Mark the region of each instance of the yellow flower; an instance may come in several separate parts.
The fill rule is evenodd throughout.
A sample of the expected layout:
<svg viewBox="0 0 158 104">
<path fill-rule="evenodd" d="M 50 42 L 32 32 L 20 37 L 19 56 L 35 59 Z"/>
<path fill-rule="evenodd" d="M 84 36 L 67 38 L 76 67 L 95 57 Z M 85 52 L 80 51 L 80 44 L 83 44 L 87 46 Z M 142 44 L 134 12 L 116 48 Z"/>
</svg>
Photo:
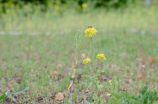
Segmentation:
<svg viewBox="0 0 158 104">
<path fill-rule="evenodd" d="M 93 34 L 96 34 L 97 30 L 94 28 L 89 27 L 89 29 L 88 27 L 85 31 L 85 33 L 89 35 L 89 37 L 92 37 Z M 85 35 L 85 37 L 86 37 L 86 36 Z"/>
<path fill-rule="evenodd" d="M 86 8 L 87 6 L 86 2 L 85 4 L 84 2 L 81 6 L 82 8 Z"/>
<path fill-rule="evenodd" d="M 24 4 L 24 8 L 27 8 L 28 7 L 27 4 Z"/>
<path fill-rule="evenodd" d="M 104 58 L 102 59 L 106 60 L 106 56 L 105 58 L 104 54 L 99 54 L 95 57 L 99 59 Z"/>
<path fill-rule="evenodd" d="M 111 80 L 107 81 L 110 83 L 113 81 Z"/>
<path fill-rule="evenodd" d="M 93 34 L 89 33 L 89 37 L 92 37 L 92 35 Z"/>
<path fill-rule="evenodd" d="M 58 11 L 59 9 L 58 5 L 55 5 L 55 10 Z"/>
<path fill-rule="evenodd" d="M 86 64 L 90 62 L 91 61 L 90 58 L 86 58 L 88 59 L 83 60 L 83 64 Z"/>
</svg>

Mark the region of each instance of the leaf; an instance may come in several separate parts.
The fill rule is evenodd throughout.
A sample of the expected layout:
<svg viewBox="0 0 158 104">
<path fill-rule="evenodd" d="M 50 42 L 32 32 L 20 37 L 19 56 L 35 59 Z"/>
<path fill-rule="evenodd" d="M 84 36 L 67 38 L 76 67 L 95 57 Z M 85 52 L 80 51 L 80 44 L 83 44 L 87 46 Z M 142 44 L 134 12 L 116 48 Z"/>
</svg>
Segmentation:
<svg viewBox="0 0 158 104">
<path fill-rule="evenodd" d="M 142 98 L 143 102 L 143 104 L 154 104 L 152 103 L 156 100 L 157 96 L 156 92 L 151 91 L 151 90 L 147 91 L 146 91 Z"/>
<path fill-rule="evenodd" d="M 91 104 L 93 100 L 93 96 L 91 96 L 88 101 L 90 104 Z"/>
<path fill-rule="evenodd" d="M 98 78 L 97 76 L 96 76 L 91 76 L 90 79 L 94 81 L 99 79 Z"/>
<path fill-rule="evenodd" d="M 55 95 L 55 100 L 61 100 L 65 98 L 64 95 L 64 93 L 59 92 L 59 93 Z"/>
<path fill-rule="evenodd" d="M 101 104 L 101 100 L 99 98 L 98 104 Z"/>
<path fill-rule="evenodd" d="M 7 95 L 8 95 L 10 91 L 9 90 L 4 94 Z"/>
<path fill-rule="evenodd" d="M 97 70 L 97 72 L 101 73 L 105 72 L 105 70 Z"/>
<path fill-rule="evenodd" d="M 99 91 L 101 89 L 103 85 L 98 85 L 97 88 Z"/>
<path fill-rule="evenodd" d="M 143 77 L 143 75 L 141 74 L 139 74 L 136 76 L 138 80 L 142 79 Z"/>
<path fill-rule="evenodd" d="M 75 77 L 75 70 L 71 77 L 71 79 L 74 79 Z"/>
<path fill-rule="evenodd" d="M 1 100 L 7 96 L 4 94 L 0 96 L 0 100 Z"/>
<path fill-rule="evenodd" d="M 69 84 L 68 91 L 70 89 L 73 84 L 73 83 L 75 76 L 75 72 L 74 65 L 72 66 L 73 68 L 73 73 L 71 77 L 70 86 Z"/>
<path fill-rule="evenodd" d="M 154 92 L 150 95 L 153 97 L 150 97 L 150 104 L 154 104 L 153 103 L 157 98 L 157 94 L 158 93 Z"/>
<path fill-rule="evenodd" d="M 119 81 L 119 76 L 118 77 L 117 75 L 116 80 Z"/>
<path fill-rule="evenodd" d="M 111 97 L 111 93 L 107 93 L 108 98 L 110 95 Z"/>
<path fill-rule="evenodd" d="M 11 93 L 9 93 L 10 91 L 9 90 L 4 94 L 1 96 L 0 95 L 0 100 L 1 100 L 6 97 L 7 97 L 11 99 L 15 102 L 16 102 L 16 100 L 13 96 L 12 98 L 12 94 L 19 94 L 24 92 L 30 88 L 31 87 L 26 87 L 23 89 L 21 89 Z"/>
<path fill-rule="evenodd" d="M 70 89 L 73 84 L 73 79 L 72 81 L 71 79 L 70 84 L 68 88 L 68 91 Z"/>
<path fill-rule="evenodd" d="M 31 87 L 25 87 L 25 88 L 18 90 L 9 94 L 8 96 L 14 94 L 19 94 L 24 92 L 30 88 Z"/>
<path fill-rule="evenodd" d="M 33 102 L 32 100 L 32 104 L 35 104 L 34 100 Z"/>
<path fill-rule="evenodd" d="M 153 62 L 157 59 L 150 57 L 149 57 L 148 60 L 149 62 Z"/>
<path fill-rule="evenodd" d="M 91 103 L 85 100 L 86 102 L 86 104 L 91 104 Z"/>
<path fill-rule="evenodd" d="M 148 86 L 145 86 L 140 92 L 143 96 L 146 92 L 148 88 Z"/>
<path fill-rule="evenodd" d="M 9 97 L 11 99 L 15 102 L 17 102 L 15 98 L 10 95 L 6 96 Z"/>
<path fill-rule="evenodd" d="M 117 99 L 120 99 L 120 95 L 117 94 L 113 92 L 110 94 Z"/>
<path fill-rule="evenodd" d="M 124 91 L 128 91 L 129 87 L 127 87 L 122 90 Z"/>
</svg>

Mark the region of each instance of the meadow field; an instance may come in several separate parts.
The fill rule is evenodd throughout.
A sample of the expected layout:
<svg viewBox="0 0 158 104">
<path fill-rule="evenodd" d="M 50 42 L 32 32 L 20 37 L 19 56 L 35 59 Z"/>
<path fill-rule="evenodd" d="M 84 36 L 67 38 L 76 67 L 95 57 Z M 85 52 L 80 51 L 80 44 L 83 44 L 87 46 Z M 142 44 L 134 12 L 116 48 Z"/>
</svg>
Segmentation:
<svg viewBox="0 0 158 104">
<path fill-rule="evenodd" d="M 84 11 L 77 13 L 70 10 L 63 10 L 55 12 L 49 11 L 42 13 L 38 10 L 32 14 L 24 16 L 18 12 L 19 14 L 11 10 L 6 12 L 6 14 L 0 16 L 1 17 L 0 22 L 0 104 L 56 104 L 60 103 L 67 104 L 158 104 L 158 56 L 158 7 L 154 6 L 150 7 L 140 7 L 134 6 L 124 9 L 108 10 L 101 8 L 91 11 L 84 9 Z M 89 25 L 97 30 L 97 34 L 92 37 L 85 37 L 85 31 Z M 96 54 L 104 54 L 107 60 L 100 59 L 96 59 Z M 88 63 L 83 65 L 83 61 L 88 57 L 92 60 Z M 29 10 L 29 6 L 26 6 L 24 10 Z"/>
</svg>

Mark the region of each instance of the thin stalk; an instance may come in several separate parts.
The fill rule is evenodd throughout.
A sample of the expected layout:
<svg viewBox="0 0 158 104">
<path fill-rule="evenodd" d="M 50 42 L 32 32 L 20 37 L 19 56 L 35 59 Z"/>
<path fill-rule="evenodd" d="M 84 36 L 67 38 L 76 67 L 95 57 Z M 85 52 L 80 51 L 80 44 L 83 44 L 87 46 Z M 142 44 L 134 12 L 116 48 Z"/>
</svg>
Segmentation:
<svg viewBox="0 0 158 104">
<path fill-rule="evenodd" d="M 91 54 L 93 60 L 93 41 L 92 36 L 90 42 Z M 94 72 L 92 68 L 92 64 L 90 64 L 90 70 L 94 75 Z"/>
<path fill-rule="evenodd" d="M 93 55 L 93 38 L 91 36 L 91 45 L 92 57 Z"/>
</svg>

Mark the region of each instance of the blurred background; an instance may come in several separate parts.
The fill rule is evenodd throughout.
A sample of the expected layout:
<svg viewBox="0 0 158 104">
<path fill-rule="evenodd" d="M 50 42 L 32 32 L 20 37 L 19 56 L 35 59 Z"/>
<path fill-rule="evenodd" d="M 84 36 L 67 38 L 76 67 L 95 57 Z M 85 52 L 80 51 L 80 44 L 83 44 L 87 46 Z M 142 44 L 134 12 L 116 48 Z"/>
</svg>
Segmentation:
<svg viewBox="0 0 158 104">
<path fill-rule="evenodd" d="M 30 102 L 33 100 L 39 104 L 39 103 L 47 104 L 51 102 L 53 97 L 51 97 L 53 93 L 62 92 L 67 93 L 66 98 L 67 100 L 71 98 L 67 89 L 70 84 L 71 76 L 73 72 L 72 67 L 72 63 L 78 62 L 76 66 L 76 75 L 74 85 L 71 91 L 74 95 L 74 103 L 78 99 L 82 102 L 83 96 L 88 94 L 84 92 L 90 84 L 89 78 L 86 80 L 80 77 L 85 74 L 90 74 L 87 66 L 82 64 L 83 60 L 89 57 L 93 60 L 88 50 L 91 42 L 86 38 L 84 32 L 89 25 L 93 27 L 98 31 L 93 40 L 94 55 L 100 54 L 104 53 L 107 60 L 104 61 L 104 66 L 98 69 L 104 70 L 97 76 L 105 88 L 100 91 L 104 94 L 100 94 L 102 97 L 103 104 L 107 103 L 106 97 L 104 92 L 111 92 L 117 87 L 110 87 L 107 81 L 117 77 L 120 81 L 119 87 L 116 94 L 125 89 L 138 95 L 139 89 L 146 85 L 153 90 L 158 91 L 157 81 L 158 83 L 158 54 L 158 7 L 158 0 L 0 0 L 0 95 L 5 94 L 7 90 L 14 91 L 26 87 L 31 86 L 30 92 L 24 93 L 26 99 L 24 100 L 23 96 L 19 97 L 16 97 L 18 104 L 24 104 L 24 102 Z M 89 96 L 90 100 L 94 90 L 90 89 Z M 11 100 L 3 99 L 7 104 L 12 102 Z M 109 96 L 112 102 L 116 100 Z M 115 102 L 111 104 L 123 104 Z M 95 65 L 100 61 L 96 61 Z M 119 98 L 117 102 L 121 102 Z M 79 52 L 76 55 L 75 52 Z"/>
<path fill-rule="evenodd" d="M 128 28 L 134 31 L 135 29 L 136 28 L 151 28 L 156 24 L 153 18 L 157 17 L 155 16 L 157 12 L 158 2 L 157 0 L 0 0 L 0 34 L 4 34 L 6 30 L 7 31 L 10 31 L 11 34 L 19 34 L 22 32 L 35 32 L 32 34 L 38 34 L 38 33 L 40 29 L 40 33 L 43 32 L 47 34 L 51 34 L 51 32 L 58 31 L 62 33 L 65 31 L 65 32 L 69 32 L 74 29 L 84 28 L 88 26 L 88 25 L 92 25 L 96 27 L 94 28 L 101 29 L 116 29 L 116 27 Z M 150 24 L 147 24 L 146 20 L 150 23 Z M 150 27 L 149 26 L 151 23 Z"/>
</svg>

